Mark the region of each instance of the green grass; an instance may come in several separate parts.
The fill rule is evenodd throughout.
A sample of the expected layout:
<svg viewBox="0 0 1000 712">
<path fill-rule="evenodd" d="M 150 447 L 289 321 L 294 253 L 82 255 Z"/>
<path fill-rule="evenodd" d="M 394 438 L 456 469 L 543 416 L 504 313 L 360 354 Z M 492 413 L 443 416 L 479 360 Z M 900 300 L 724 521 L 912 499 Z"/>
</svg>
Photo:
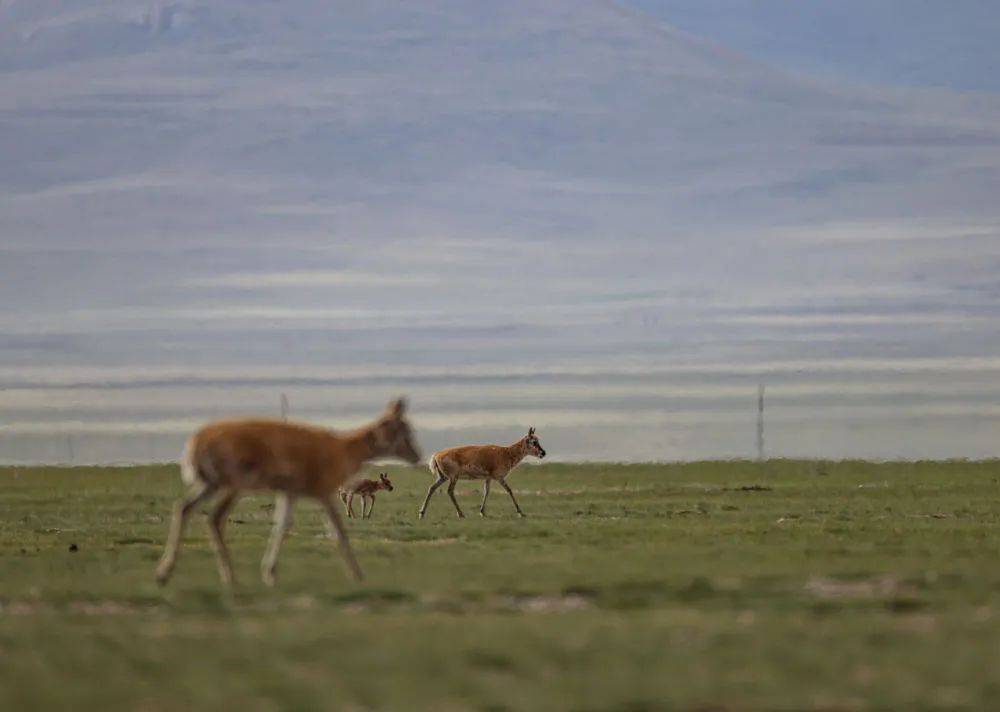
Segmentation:
<svg viewBox="0 0 1000 712">
<path fill-rule="evenodd" d="M 521 468 L 510 478 L 528 519 L 518 520 L 505 493 L 494 487 L 488 520 L 477 517 L 479 489 L 470 485 L 458 488 L 467 519 L 458 521 L 443 489 L 432 501 L 426 521 L 414 516 L 431 477 L 425 470 L 392 468 L 396 492 L 380 494 L 373 520 L 350 523 L 352 539 L 369 580 L 360 585 L 350 582 L 315 504 L 300 502 L 294 528 L 282 552 L 277 588 L 269 590 L 259 582 L 258 565 L 269 530 L 268 497 L 242 499 L 228 524 L 238 583 L 231 594 L 220 589 L 203 515 L 192 520 L 173 581 L 162 591 L 152 580 L 171 505 L 181 488 L 175 468 L 0 468 L 0 709 L 367 709 L 618 709 L 995 709 L 1000 698 L 1000 462 L 896 463 L 772 461 L 643 466 L 557 465 Z"/>
</svg>

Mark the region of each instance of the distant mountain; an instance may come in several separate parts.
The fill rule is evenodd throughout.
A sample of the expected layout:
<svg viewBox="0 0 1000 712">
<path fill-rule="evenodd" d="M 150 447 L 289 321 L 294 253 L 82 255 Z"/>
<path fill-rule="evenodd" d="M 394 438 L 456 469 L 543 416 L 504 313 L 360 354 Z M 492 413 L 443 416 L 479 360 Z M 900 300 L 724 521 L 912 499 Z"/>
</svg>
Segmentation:
<svg viewBox="0 0 1000 712">
<path fill-rule="evenodd" d="M 930 359 L 945 391 L 952 368 L 997 352 L 1000 259 L 1000 98 L 987 94 L 861 88 L 805 78 L 669 26 L 627 5 L 597 0 L 360 2 L 344 0 L 0 0 L 0 375 L 28 390 L 11 420 L 26 432 L 44 432 L 56 418 L 84 423 L 104 417 L 127 436 L 134 422 L 185 432 L 190 399 L 202 399 L 203 414 L 272 402 L 281 383 L 208 391 L 208 373 L 285 373 L 322 367 L 322 384 L 298 383 L 326 408 L 342 367 L 373 369 L 353 401 L 361 414 L 375 390 L 403 388 L 408 368 L 487 370 L 488 387 L 426 390 L 440 434 L 467 421 L 460 413 L 474 403 L 482 426 L 560 423 L 585 453 L 630 457 L 659 450 L 663 423 L 653 419 L 633 442 L 632 408 L 647 384 L 617 384 L 613 403 L 595 396 L 603 374 L 642 379 L 666 365 L 708 367 L 699 415 L 683 415 L 700 453 L 743 451 L 730 432 L 711 430 L 721 380 L 730 379 L 728 416 L 742 424 L 744 380 L 776 361 L 801 376 L 816 362 L 810 393 L 824 393 L 822 370 L 853 358 L 891 370 L 898 359 Z M 180 378 L 125 401 L 100 389 L 123 374 L 160 383 L 156 368 Z M 533 405 L 523 411 L 495 380 L 513 372 L 543 378 Z M 611 403 L 622 410 L 585 432 L 576 426 Z M 46 384 L 68 379 L 88 394 L 49 395 Z M 881 404 L 887 420 L 909 416 L 907 400 Z M 849 453 L 857 431 L 851 425 L 828 453 Z M 788 429 L 788 442 L 826 443 L 826 430 L 816 425 L 808 441 Z M 575 395 L 561 391 L 564 367 L 582 380 Z M 944 435 L 939 445 L 890 452 L 952 452 Z M 967 431 L 977 453 L 996 441 Z M 889 441 L 868 429 L 867 454 Z M 988 399 L 992 375 L 968 387 Z"/>
<path fill-rule="evenodd" d="M 969 171 L 970 157 L 1000 147 L 997 105 L 950 97 L 946 102 L 830 89 L 786 76 L 607 3 L 558 0 L 472 3 L 437 0 L 415 3 L 184 1 L 176 2 L 7 0 L 0 10 L 1 187 L 9 197 L 0 213 L 0 230 L 9 242 L 35 244 L 211 244 L 312 238 L 317 232 L 377 235 L 446 228 L 479 235 L 568 236 L 662 234 L 663 226 L 696 227 L 935 213 L 935 203 L 977 214 L 994 209 L 975 198 L 997 187 L 997 175 Z M 936 179 L 928 186 L 923 168 L 932 164 Z"/>
</svg>

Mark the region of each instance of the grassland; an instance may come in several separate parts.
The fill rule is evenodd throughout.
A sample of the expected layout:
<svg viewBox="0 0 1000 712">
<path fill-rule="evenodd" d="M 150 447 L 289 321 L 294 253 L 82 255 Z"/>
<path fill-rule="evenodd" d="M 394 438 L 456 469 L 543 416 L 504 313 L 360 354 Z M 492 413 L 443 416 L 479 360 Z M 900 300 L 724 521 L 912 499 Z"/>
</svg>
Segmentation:
<svg viewBox="0 0 1000 712">
<path fill-rule="evenodd" d="M 239 582 L 230 595 L 220 590 L 203 516 L 193 521 L 173 582 L 161 591 L 151 576 L 166 530 L 166 516 L 181 487 L 174 468 L 0 468 L 0 709 L 349 709 L 996 709 L 1000 700 L 1000 463 L 829 463 L 777 461 L 643 466 L 555 465 L 521 468 L 511 478 L 528 519 L 518 520 L 503 492 L 493 491 L 489 518 L 457 520 L 445 495 L 438 493 L 424 522 L 414 516 L 430 478 L 424 470 L 391 469 L 397 491 L 380 495 L 373 520 L 351 523 L 352 537 L 369 580 L 359 586 L 349 580 L 314 504 L 299 505 L 295 527 L 283 551 L 277 588 L 265 589 L 256 573 L 269 529 L 269 499 L 246 497 L 228 524 Z M 479 489 L 459 488 L 466 513 L 475 514 Z"/>
</svg>

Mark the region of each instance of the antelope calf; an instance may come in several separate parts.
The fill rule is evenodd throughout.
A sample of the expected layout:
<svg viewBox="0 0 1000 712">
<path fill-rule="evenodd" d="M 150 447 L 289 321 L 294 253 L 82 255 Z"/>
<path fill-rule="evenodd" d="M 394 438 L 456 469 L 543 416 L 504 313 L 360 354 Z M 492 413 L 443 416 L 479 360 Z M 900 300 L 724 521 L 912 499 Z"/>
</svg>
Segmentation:
<svg viewBox="0 0 1000 712">
<path fill-rule="evenodd" d="M 527 435 L 509 446 L 489 445 L 473 445 L 450 448 L 435 453 L 431 458 L 429 464 L 431 471 L 437 478 L 428 491 L 419 513 L 420 518 L 424 517 L 430 499 L 437 489 L 447 481 L 449 496 L 455 507 L 459 518 L 465 518 L 454 494 L 458 479 L 484 480 L 483 493 L 480 515 L 486 516 L 485 508 L 491 482 L 497 481 L 510 496 L 518 515 L 524 516 L 505 478 L 528 454 L 544 459 L 546 453 L 535 434 L 535 428 L 530 428 Z"/>
<path fill-rule="evenodd" d="M 274 584 L 279 549 L 292 523 L 292 510 L 297 497 L 309 497 L 318 500 L 325 510 L 332 530 L 338 538 L 342 555 L 356 579 L 361 580 L 363 575 L 351 549 L 343 523 L 332 500 L 339 488 L 359 471 L 364 463 L 374 458 L 398 457 L 415 465 L 421 459 L 405 416 L 406 402 L 401 399 L 390 404 L 374 422 L 352 431 L 336 432 L 307 425 L 268 420 L 230 420 L 211 423 L 198 430 L 188 442 L 181 464 L 181 477 L 189 489 L 175 507 L 164 553 L 157 568 L 156 577 L 159 584 L 165 584 L 174 569 L 186 522 L 199 503 L 216 496 L 209 523 L 221 578 L 228 585 L 233 578 L 230 556 L 223 537 L 223 528 L 228 514 L 242 493 L 255 490 L 269 490 L 277 493 L 273 529 L 261 566 L 262 579 L 269 585 Z"/>
<path fill-rule="evenodd" d="M 370 518 L 374 507 L 376 493 L 381 490 L 393 491 L 393 486 L 386 473 L 381 472 L 378 480 L 361 479 L 341 488 L 339 492 L 349 518 L 354 518 L 352 503 L 355 495 L 360 495 L 362 499 L 362 518 Z M 365 509 L 369 502 L 368 510 L 366 515 Z"/>
</svg>

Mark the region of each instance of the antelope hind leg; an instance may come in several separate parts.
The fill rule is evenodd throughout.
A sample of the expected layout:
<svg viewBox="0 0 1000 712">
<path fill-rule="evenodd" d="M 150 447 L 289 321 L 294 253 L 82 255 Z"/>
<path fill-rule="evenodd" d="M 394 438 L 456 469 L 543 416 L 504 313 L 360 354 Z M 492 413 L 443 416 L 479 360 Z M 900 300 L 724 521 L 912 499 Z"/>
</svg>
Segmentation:
<svg viewBox="0 0 1000 712">
<path fill-rule="evenodd" d="M 233 581 L 233 573 L 230 555 L 224 539 L 224 529 L 227 518 L 238 498 L 238 491 L 230 490 L 217 502 L 212 512 L 210 520 L 210 529 L 215 550 L 221 581 L 226 585 L 231 585 Z"/>
<path fill-rule="evenodd" d="M 438 478 L 429 488 L 424 501 L 419 511 L 418 516 L 422 519 L 425 515 L 428 504 L 432 496 L 435 492 L 448 478 L 438 474 Z"/>
<path fill-rule="evenodd" d="M 457 483 L 457 479 L 450 481 L 448 488 L 448 494 L 455 507 L 459 518 L 464 518 L 464 515 L 460 507 L 454 494 L 454 491 Z"/>
<path fill-rule="evenodd" d="M 214 488 L 199 481 L 175 504 L 165 549 L 156 571 L 156 581 L 163 586 L 169 579 L 176 564 L 177 557 L 187 520 L 197 505 L 214 493 Z"/>
</svg>

